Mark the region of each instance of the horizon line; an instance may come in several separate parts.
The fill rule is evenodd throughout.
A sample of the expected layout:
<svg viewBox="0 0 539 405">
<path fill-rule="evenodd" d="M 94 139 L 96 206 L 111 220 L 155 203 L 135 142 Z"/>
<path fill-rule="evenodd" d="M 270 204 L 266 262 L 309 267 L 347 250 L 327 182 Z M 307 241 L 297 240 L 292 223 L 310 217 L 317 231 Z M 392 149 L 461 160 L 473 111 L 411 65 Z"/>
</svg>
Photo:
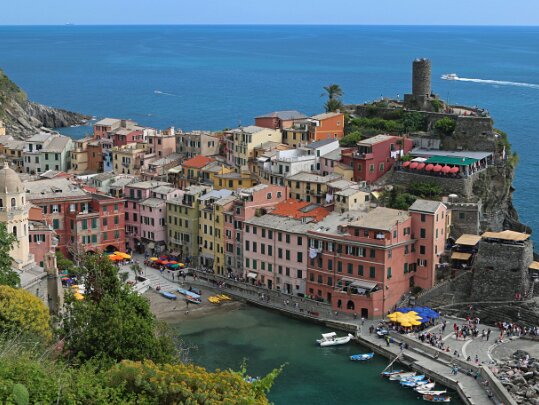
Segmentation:
<svg viewBox="0 0 539 405">
<path fill-rule="evenodd" d="M 532 28 L 539 27 L 539 24 L 524 24 L 520 25 L 508 24 L 406 24 L 366 23 L 335 24 L 327 23 L 116 23 L 112 24 L 106 23 L 81 23 L 65 22 L 67 23 L 37 24 L 0 24 L 0 29 L 6 27 L 72 27 L 81 26 L 86 27 L 123 26 L 127 27 L 144 26 L 148 27 L 157 26 L 174 26 L 178 27 L 183 26 L 213 26 L 232 27 L 245 26 L 254 27 L 258 26 L 275 27 L 298 26 L 352 27 L 471 27 L 516 28 Z"/>
</svg>

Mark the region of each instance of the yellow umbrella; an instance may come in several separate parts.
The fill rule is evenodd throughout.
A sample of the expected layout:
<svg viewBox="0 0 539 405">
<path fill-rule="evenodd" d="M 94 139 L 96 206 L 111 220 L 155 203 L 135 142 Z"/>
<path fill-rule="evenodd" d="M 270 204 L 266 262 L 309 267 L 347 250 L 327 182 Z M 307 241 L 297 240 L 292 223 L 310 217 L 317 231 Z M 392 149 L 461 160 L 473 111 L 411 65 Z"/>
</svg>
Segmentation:
<svg viewBox="0 0 539 405">
<path fill-rule="evenodd" d="M 126 259 L 131 259 L 131 255 L 124 253 L 122 256 Z"/>
<path fill-rule="evenodd" d="M 156 257 L 152 257 L 148 260 L 155 261 L 160 260 Z"/>
<path fill-rule="evenodd" d="M 419 321 L 414 320 L 410 322 L 412 324 L 410 325 L 417 326 L 421 325 L 421 322 Z"/>
<path fill-rule="evenodd" d="M 410 327 L 413 325 L 408 321 L 403 321 L 399 323 L 401 324 L 400 325 L 404 327 Z"/>
<path fill-rule="evenodd" d="M 84 296 L 80 293 L 78 292 L 74 294 L 74 298 L 78 300 L 83 300 L 84 298 Z"/>
</svg>

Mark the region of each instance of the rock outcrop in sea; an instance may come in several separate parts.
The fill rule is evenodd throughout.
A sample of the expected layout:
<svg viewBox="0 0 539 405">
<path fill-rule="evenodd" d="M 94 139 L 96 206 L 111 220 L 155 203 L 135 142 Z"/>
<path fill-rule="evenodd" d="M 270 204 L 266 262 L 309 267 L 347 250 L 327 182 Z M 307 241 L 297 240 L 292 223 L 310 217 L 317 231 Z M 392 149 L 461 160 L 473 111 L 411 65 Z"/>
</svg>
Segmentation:
<svg viewBox="0 0 539 405">
<path fill-rule="evenodd" d="M 73 125 L 78 125 L 86 123 L 91 117 L 81 114 L 61 109 L 51 107 L 30 101 L 25 93 L 0 70 L 0 120 L 3 121 L 8 133 L 14 137 L 24 139 L 38 132 L 43 128 L 52 128 L 67 127 Z"/>
<path fill-rule="evenodd" d="M 524 351 L 519 350 L 514 353 L 513 359 L 507 359 L 499 368 L 497 376 L 508 391 L 518 404 L 528 404 L 539 405 L 539 361 Z"/>
</svg>

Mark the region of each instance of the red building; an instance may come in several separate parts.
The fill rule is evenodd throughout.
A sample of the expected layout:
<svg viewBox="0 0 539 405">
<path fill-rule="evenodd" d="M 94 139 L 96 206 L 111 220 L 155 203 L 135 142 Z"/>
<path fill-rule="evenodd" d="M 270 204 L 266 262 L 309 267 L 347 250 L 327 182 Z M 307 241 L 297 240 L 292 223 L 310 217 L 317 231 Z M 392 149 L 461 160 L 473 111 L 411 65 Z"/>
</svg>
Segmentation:
<svg viewBox="0 0 539 405">
<path fill-rule="evenodd" d="M 34 181 L 25 183 L 28 200 L 35 205 L 41 207 L 45 220 L 55 231 L 59 249 L 66 255 L 71 255 L 74 250 L 93 251 L 98 252 L 108 250 L 125 250 L 125 225 L 124 200 L 106 195 L 87 192 L 71 181 L 65 178 L 56 178 Z"/>
<path fill-rule="evenodd" d="M 40 267 L 44 267 L 46 253 L 54 252 L 58 240 L 55 237 L 55 233 L 51 225 L 47 224 L 41 208 L 36 206 L 30 207 L 29 216 L 28 236 L 29 238 L 29 251 L 34 256 L 34 260 Z"/>
<path fill-rule="evenodd" d="M 410 152 L 413 146 L 412 140 L 401 137 L 386 135 L 378 135 L 358 142 L 357 151 L 342 151 L 342 163 L 353 167 L 354 181 L 365 181 L 369 183 L 373 183 L 390 170 L 399 157 Z"/>
<path fill-rule="evenodd" d="M 409 212 L 379 207 L 367 212 L 351 211 L 340 214 L 334 212 L 321 221 L 316 229 L 309 232 L 309 260 L 307 274 L 307 295 L 330 303 L 335 311 L 354 313 L 366 318 L 381 318 L 396 305 L 403 295 L 413 287 L 418 286 L 425 289 L 433 286 L 435 281 L 435 271 L 447 236 L 449 219 L 446 206 L 439 202 L 419 200 L 411 207 Z"/>
<path fill-rule="evenodd" d="M 288 128 L 292 126 L 295 120 L 308 118 L 305 115 L 297 111 L 291 111 L 279 111 L 273 112 L 259 116 L 255 118 L 255 126 L 272 129 L 283 129 Z"/>
</svg>

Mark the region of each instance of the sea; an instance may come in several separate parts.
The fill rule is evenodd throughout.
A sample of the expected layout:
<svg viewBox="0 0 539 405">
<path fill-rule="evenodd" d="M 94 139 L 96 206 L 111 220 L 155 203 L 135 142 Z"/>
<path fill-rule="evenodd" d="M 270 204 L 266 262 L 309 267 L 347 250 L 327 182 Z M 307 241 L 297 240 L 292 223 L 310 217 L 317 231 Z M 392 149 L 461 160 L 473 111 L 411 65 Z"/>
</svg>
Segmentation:
<svg viewBox="0 0 539 405">
<path fill-rule="evenodd" d="M 6 26 L 0 27 L 0 67 L 37 102 L 98 117 L 130 118 L 145 126 L 216 130 L 254 123 L 254 116 L 277 110 L 294 109 L 310 115 L 321 112 L 324 104 L 323 87 L 336 82 L 344 90 L 344 103 L 361 103 L 382 97 L 400 98 L 411 91 L 411 64 L 414 58 L 425 57 L 432 60 L 432 90 L 451 103 L 483 107 L 493 115 L 496 127 L 509 133 L 512 144 L 520 159 L 514 182 L 514 202 L 522 222 L 539 232 L 538 204 L 535 195 L 539 187 L 539 27 L 354 26 Z M 349 347 L 315 351 L 311 343 L 321 329 L 253 308 L 217 319 L 194 320 L 184 325 L 187 336 L 198 343 L 199 351 L 194 351 L 193 360 L 210 368 L 238 367 L 244 356 L 255 374 L 261 374 L 287 361 L 288 365 L 269 397 L 277 404 L 382 403 L 411 403 L 415 397 L 379 379 L 377 375 L 384 362 L 379 358 L 368 364 L 351 364 L 345 357 L 353 352 Z M 90 126 L 60 130 L 76 138 L 90 132 Z M 467 80 L 444 81 L 441 74 L 454 73 Z"/>
</svg>

